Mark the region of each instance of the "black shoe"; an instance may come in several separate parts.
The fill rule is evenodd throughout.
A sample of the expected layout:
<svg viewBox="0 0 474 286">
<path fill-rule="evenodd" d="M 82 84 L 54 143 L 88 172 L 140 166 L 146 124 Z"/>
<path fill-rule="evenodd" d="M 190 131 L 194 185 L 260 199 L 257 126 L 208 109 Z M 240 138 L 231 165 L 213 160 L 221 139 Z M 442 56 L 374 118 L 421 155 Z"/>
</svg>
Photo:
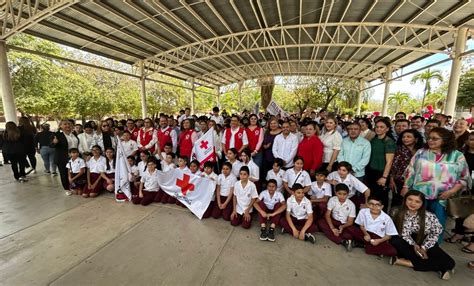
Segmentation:
<svg viewBox="0 0 474 286">
<path fill-rule="evenodd" d="M 267 228 L 262 227 L 261 229 L 260 240 L 263 241 L 268 240 L 268 233 L 266 229 Z"/>
<path fill-rule="evenodd" d="M 353 244 L 354 247 L 357 248 L 365 248 L 365 244 L 359 241 L 354 241 Z"/>
<path fill-rule="evenodd" d="M 315 244 L 316 240 L 316 238 L 310 233 L 306 233 L 305 236 L 305 241 L 309 241 L 310 243 Z"/>
<path fill-rule="evenodd" d="M 275 240 L 275 230 L 274 228 L 270 228 L 267 234 L 267 237 L 268 241 L 274 242 Z"/>
<path fill-rule="evenodd" d="M 345 248 L 346 248 L 347 252 L 351 252 L 353 247 L 352 242 L 352 240 L 343 240 L 342 243 Z"/>
</svg>

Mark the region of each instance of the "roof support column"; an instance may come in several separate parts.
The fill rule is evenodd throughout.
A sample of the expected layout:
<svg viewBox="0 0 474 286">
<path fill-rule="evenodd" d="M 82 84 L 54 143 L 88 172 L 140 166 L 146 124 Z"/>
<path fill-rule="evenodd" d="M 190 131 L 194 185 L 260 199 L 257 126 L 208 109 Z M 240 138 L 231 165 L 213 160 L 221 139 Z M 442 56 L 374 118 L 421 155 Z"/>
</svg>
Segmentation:
<svg viewBox="0 0 474 286">
<path fill-rule="evenodd" d="M 195 78 L 193 78 L 195 77 L 191 78 L 191 114 L 195 115 Z"/>
<path fill-rule="evenodd" d="M 17 123 L 16 107 L 14 101 L 12 85 L 11 80 L 11 76 L 9 71 L 7 54 L 7 50 L 5 41 L 0 41 L 0 95 L 2 99 L 4 115 L 5 115 L 6 122 L 11 121 Z"/>
<path fill-rule="evenodd" d="M 144 62 L 142 60 L 140 63 L 140 78 L 141 96 L 141 100 L 142 114 L 142 118 L 146 118 L 147 116 L 147 112 L 146 93 L 146 86 L 145 84 L 146 78 L 144 66 Z"/>
<path fill-rule="evenodd" d="M 359 82 L 359 90 L 357 96 L 357 104 L 356 115 L 360 115 L 361 114 L 362 96 L 363 90 L 365 86 L 365 81 L 362 79 L 360 79 Z"/>
<path fill-rule="evenodd" d="M 238 84 L 238 108 L 240 112 L 242 109 L 242 93 L 243 83 L 245 82 L 241 81 Z"/>
<path fill-rule="evenodd" d="M 385 81 L 384 97 L 383 100 L 382 116 L 387 116 L 388 110 L 388 99 L 390 91 L 390 87 L 392 76 L 392 70 L 393 72 L 392 66 L 388 65 L 386 70 L 384 79 Z"/>
<path fill-rule="evenodd" d="M 462 65 L 462 59 L 461 55 L 465 50 L 466 45 L 467 33 L 468 30 L 465 26 L 457 31 L 457 36 L 455 40 L 454 49 L 454 57 L 452 63 L 451 71 L 448 86 L 448 91 L 444 114 L 454 116 L 455 114 L 455 109 L 458 92 L 460 78 Z"/>
<path fill-rule="evenodd" d="M 217 105 L 219 108 L 219 109 L 221 108 L 220 103 L 220 94 L 221 96 L 220 90 L 220 86 L 216 86 L 217 101 Z"/>
</svg>

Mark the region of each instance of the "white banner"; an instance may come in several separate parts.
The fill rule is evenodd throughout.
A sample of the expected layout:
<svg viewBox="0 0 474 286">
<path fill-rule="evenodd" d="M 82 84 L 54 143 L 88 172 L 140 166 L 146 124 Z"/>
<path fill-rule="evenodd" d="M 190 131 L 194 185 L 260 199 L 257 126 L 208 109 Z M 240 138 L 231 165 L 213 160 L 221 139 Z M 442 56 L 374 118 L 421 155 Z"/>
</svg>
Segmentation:
<svg viewBox="0 0 474 286">
<path fill-rule="evenodd" d="M 216 157 L 214 139 L 214 128 L 211 128 L 202 136 L 195 142 L 193 148 L 191 157 L 193 157 L 200 162 L 200 167 L 202 171 L 205 162 L 209 161 L 216 162 Z"/>
<path fill-rule="evenodd" d="M 275 101 L 271 100 L 271 101 L 267 107 L 267 112 L 274 116 L 279 115 L 283 118 L 288 117 L 288 115 Z"/>
<path fill-rule="evenodd" d="M 120 202 L 125 201 L 124 194 L 130 202 L 132 195 L 131 192 L 129 178 L 130 169 L 125 155 L 123 146 L 119 138 L 117 136 L 117 145 L 115 173 L 115 194 L 116 200 Z"/>
<path fill-rule="evenodd" d="M 179 168 L 173 169 L 167 172 L 158 172 L 159 181 L 161 190 L 165 191 L 168 194 L 176 198 L 200 219 L 201 219 L 208 207 L 214 194 L 215 188 L 215 183 L 210 179 L 190 174 L 183 173 Z"/>
</svg>

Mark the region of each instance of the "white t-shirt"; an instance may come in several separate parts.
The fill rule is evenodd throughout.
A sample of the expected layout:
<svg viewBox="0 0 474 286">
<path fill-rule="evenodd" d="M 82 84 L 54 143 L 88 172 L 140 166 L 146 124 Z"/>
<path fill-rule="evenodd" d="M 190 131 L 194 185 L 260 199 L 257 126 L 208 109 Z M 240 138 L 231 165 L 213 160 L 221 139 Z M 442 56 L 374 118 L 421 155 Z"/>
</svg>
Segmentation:
<svg viewBox="0 0 474 286">
<path fill-rule="evenodd" d="M 341 148 L 342 142 L 342 138 L 341 134 L 337 131 L 333 131 L 331 132 L 326 132 L 319 136 L 319 137 L 322 142 L 324 146 L 323 153 L 323 162 L 325 163 L 329 163 L 334 150 L 340 150 Z"/>
<path fill-rule="evenodd" d="M 192 175 L 192 173 L 190 169 L 186 166 L 187 167 L 181 168 L 178 167 L 179 171 L 180 170 L 185 174 Z"/>
<path fill-rule="evenodd" d="M 292 169 L 288 169 L 285 173 L 285 175 L 283 178 L 283 182 L 287 182 L 289 188 L 292 188 L 295 183 L 301 184 L 304 188 L 311 185 L 311 181 L 310 176 L 304 169 L 297 173 L 296 174 L 294 168 L 290 168 Z"/>
<path fill-rule="evenodd" d="M 109 166 L 110 166 L 108 170 L 107 169 L 107 161 L 105 167 L 105 171 L 103 171 L 107 174 L 110 174 L 115 173 L 115 162 L 116 161 L 113 160 L 109 161 Z"/>
<path fill-rule="evenodd" d="M 227 178 L 224 174 L 220 174 L 217 179 L 217 185 L 221 186 L 220 187 L 220 195 L 226 197 L 230 195 L 231 190 L 234 186 L 237 181 L 237 179 L 232 173 L 227 176 Z"/>
<path fill-rule="evenodd" d="M 334 196 L 335 197 L 330 198 L 327 205 L 327 210 L 330 210 L 332 218 L 344 224 L 347 222 L 349 216 L 355 218 L 356 216 L 356 208 L 353 202 L 347 198 L 344 203 L 340 204 L 338 197 Z"/>
<path fill-rule="evenodd" d="M 143 161 L 140 161 L 137 166 L 138 168 L 140 178 L 142 175 L 143 177 L 144 172 L 146 172 L 147 168 L 147 163 Z"/>
<path fill-rule="evenodd" d="M 245 187 L 243 187 L 240 180 L 234 184 L 234 194 L 236 198 L 237 202 L 236 208 L 236 212 L 241 215 L 244 214 L 245 210 L 249 207 L 252 199 L 254 199 L 258 198 L 258 195 L 256 187 L 254 183 L 250 181 L 248 181 Z M 249 213 L 251 213 L 254 207 L 250 207 Z"/>
<path fill-rule="evenodd" d="M 70 170 L 71 173 L 75 174 L 79 173 L 81 168 L 85 168 L 86 166 L 86 165 L 85 161 L 81 158 L 76 158 L 76 160 L 70 159 L 67 165 L 66 164 L 66 168 Z"/>
<path fill-rule="evenodd" d="M 132 175 L 135 176 L 139 176 L 139 173 L 138 166 L 134 165 L 132 166 L 130 166 L 129 181 L 132 182 L 134 181 Z"/>
<path fill-rule="evenodd" d="M 86 164 L 88 169 L 90 173 L 100 173 L 105 172 L 106 168 L 106 161 L 105 157 L 101 156 L 96 160 L 94 157 L 92 157 L 88 160 Z"/>
<path fill-rule="evenodd" d="M 282 193 L 275 191 L 275 192 L 272 198 L 268 190 L 265 190 L 261 192 L 258 198 L 261 201 L 263 201 L 267 208 L 274 211 L 275 204 L 284 202 L 286 200 L 285 199 Z"/>
<path fill-rule="evenodd" d="M 231 171 L 233 175 L 237 178 L 240 176 L 240 169 L 243 165 L 242 161 L 236 160 L 232 163 L 232 169 Z"/>
<path fill-rule="evenodd" d="M 150 192 L 157 192 L 159 189 L 159 181 L 157 172 L 159 172 L 156 170 L 152 173 L 151 173 L 147 170 L 148 171 L 144 172 L 140 180 L 144 185 L 143 190 Z"/>
<path fill-rule="evenodd" d="M 352 174 L 348 174 L 344 180 L 342 179 L 337 171 L 335 171 L 330 173 L 327 177 L 327 181 L 336 180 L 338 183 L 342 183 L 348 186 L 349 190 L 348 198 L 350 198 L 354 196 L 356 192 L 357 191 L 361 193 L 364 193 L 368 188 L 367 186 L 354 176 Z"/>
<path fill-rule="evenodd" d="M 315 181 L 311 183 L 310 191 L 307 193 L 311 196 L 317 197 L 315 198 L 319 199 L 323 198 L 326 196 L 331 197 L 332 195 L 332 189 L 330 184 L 324 181 L 321 187 L 319 187 L 317 182 Z"/>
<path fill-rule="evenodd" d="M 138 150 L 138 145 L 136 141 L 130 139 L 129 141 L 122 141 L 121 143 L 123 147 L 125 157 L 132 155 L 132 153 Z"/>
<path fill-rule="evenodd" d="M 206 172 L 202 172 L 201 175 L 202 176 L 208 178 L 213 182 L 214 185 L 214 189 L 213 187 L 212 190 L 213 195 L 211 200 L 214 201 L 215 201 L 215 187 L 217 183 L 218 177 L 218 175 L 213 172 L 210 174 L 204 173 Z"/>
<path fill-rule="evenodd" d="M 267 171 L 266 179 L 268 183 L 268 180 L 272 179 L 276 180 L 277 184 L 277 191 L 282 193 L 283 191 L 283 179 L 285 175 L 285 171 L 281 169 L 280 169 L 278 173 L 275 174 L 275 173 L 272 168 L 272 170 Z"/>
<path fill-rule="evenodd" d="M 287 212 L 289 212 L 291 216 L 292 216 L 299 220 L 306 219 L 308 219 L 308 215 L 312 214 L 313 213 L 311 201 L 305 197 L 304 196 L 302 200 L 299 204 L 296 199 L 293 195 L 287 200 Z"/>
<path fill-rule="evenodd" d="M 250 160 L 247 165 L 243 163 L 242 162 L 242 166 L 246 166 L 248 167 L 250 172 L 249 177 L 250 178 L 255 181 L 258 181 L 260 177 L 259 168 L 253 161 L 254 160 Z"/>
<path fill-rule="evenodd" d="M 375 234 L 382 238 L 386 235 L 394 236 L 392 235 L 398 235 L 398 232 L 391 218 L 387 214 L 382 211 L 377 218 L 373 219 L 370 213 L 370 209 L 366 208 L 365 209 L 361 209 L 355 221 L 358 225 L 363 226 L 367 231 Z"/>
</svg>

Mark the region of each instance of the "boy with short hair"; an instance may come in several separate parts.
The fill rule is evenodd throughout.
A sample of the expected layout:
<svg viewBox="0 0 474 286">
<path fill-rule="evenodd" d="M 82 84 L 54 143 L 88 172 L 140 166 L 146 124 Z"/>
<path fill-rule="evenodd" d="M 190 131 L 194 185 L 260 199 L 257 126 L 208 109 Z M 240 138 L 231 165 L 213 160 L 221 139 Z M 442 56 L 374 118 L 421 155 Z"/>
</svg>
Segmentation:
<svg viewBox="0 0 474 286">
<path fill-rule="evenodd" d="M 202 218 L 209 218 L 211 215 L 216 203 L 215 202 L 215 193 L 218 176 L 213 171 L 214 167 L 214 163 L 210 161 L 206 161 L 208 162 L 205 162 L 203 167 L 203 171 L 200 176 L 205 177 L 209 179 L 213 182 L 214 186 L 213 190 L 212 188 L 213 195 L 210 203 Z"/>
<path fill-rule="evenodd" d="M 261 228 L 260 240 L 275 241 L 275 229 L 279 222 L 281 215 L 284 211 L 286 209 L 286 205 L 284 197 L 282 193 L 277 191 L 277 182 L 274 178 L 267 181 L 267 189 L 261 192 L 257 200 L 254 205 L 255 208 L 258 212 L 258 216 Z M 267 221 L 272 222 L 267 230 Z"/>
<path fill-rule="evenodd" d="M 308 194 L 313 207 L 313 211 L 314 221 L 324 217 L 327 209 L 327 203 L 329 199 L 332 195 L 332 188 L 330 184 L 326 182 L 326 178 L 328 173 L 327 170 L 320 170 L 315 172 L 316 181 L 312 182 Z"/>
</svg>

